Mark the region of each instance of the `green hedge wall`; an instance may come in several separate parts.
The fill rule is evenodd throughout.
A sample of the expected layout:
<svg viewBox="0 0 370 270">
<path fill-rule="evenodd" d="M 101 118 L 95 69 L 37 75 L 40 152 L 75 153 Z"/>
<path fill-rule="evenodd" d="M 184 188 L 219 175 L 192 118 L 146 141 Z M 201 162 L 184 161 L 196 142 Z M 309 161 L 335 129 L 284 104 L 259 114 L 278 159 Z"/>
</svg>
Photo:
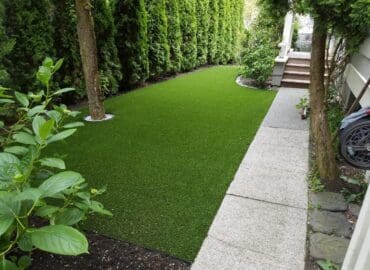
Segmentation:
<svg viewBox="0 0 370 270">
<path fill-rule="evenodd" d="M 124 90 L 140 84 L 144 82 L 148 79 L 149 75 L 148 45 L 147 26 L 147 14 L 144 0 L 119 0 L 115 8 L 115 16 L 117 32 L 116 39 L 117 46 L 122 67 L 123 78 L 121 86 Z"/>
<path fill-rule="evenodd" d="M 150 73 L 149 78 L 154 79 L 162 76 L 166 74 L 168 70 L 170 61 L 169 54 L 170 53 L 169 48 L 167 37 L 168 35 L 167 31 L 168 27 L 167 21 L 165 0 L 146 0 L 146 6 L 148 14 L 147 29 L 148 40 L 149 72 Z"/>
<path fill-rule="evenodd" d="M 181 51 L 182 36 L 180 24 L 179 4 L 178 0 L 173 0 L 169 1 L 166 1 L 166 11 L 168 27 L 167 32 L 167 38 L 169 46 L 170 59 L 170 63 L 168 71 L 173 74 L 181 71 L 182 56 Z"/>
<path fill-rule="evenodd" d="M 234 61 L 239 48 L 244 0 L 91 0 L 94 7 L 93 11 L 97 41 L 99 65 L 103 90 L 107 95 L 115 93 L 120 90 L 127 90 L 142 84 L 148 80 L 155 80 L 167 75 L 190 70 L 205 64 L 226 64 Z M 0 83 L 4 83 L 8 73 L 13 85 L 19 89 L 23 89 L 33 83 L 35 71 L 46 55 L 55 58 L 65 58 L 63 67 L 56 77 L 54 88 L 73 85 L 78 91 L 67 98 L 78 99 L 85 96 L 84 83 L 77 37 L 74 0 L 41 0 L 35 1 L 13 0 L 1 0 L 0 5 L 0 27 Z M 5 11 L 1 4 L 5 3 Z"/>
</svg>

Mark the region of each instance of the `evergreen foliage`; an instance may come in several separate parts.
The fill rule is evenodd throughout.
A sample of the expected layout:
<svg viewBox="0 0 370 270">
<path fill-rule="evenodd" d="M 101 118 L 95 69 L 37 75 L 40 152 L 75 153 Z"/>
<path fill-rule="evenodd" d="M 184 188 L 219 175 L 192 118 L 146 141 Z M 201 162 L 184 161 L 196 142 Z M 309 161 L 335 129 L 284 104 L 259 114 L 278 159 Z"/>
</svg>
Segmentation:
<svg viewBox="0 0 370 270">
<path fill-rule="evenodd" d="M 203 65 L 207 63 L 208 47 L 208 32 L 210 19 L 209 14 L 209 0 L 198 0 L 196 5 L 197 11 L 197 65 Z"/>
<path fill-rule="evenodd" d="M 55 76 L 55 80 L 61 87 L 74 86 L 76 90 L 74 95 L 68 94 L 67 97 L 78 99 L 86 96 L 84 80 L 79 48 L 77 33 L 77 20 L 74 2 L 74 0 L 66 0 L 62 1 L 58 0 L 54 0 L 54 6 L 57 11 L 57 16 L 55 16 L 53 24 L 55 29 L 54 36 L 56 55 L 58 57 L 64 57 L 64 63 L 60 70 Z"/>
<path fill-rule="evenodd" d="M 211 18 L 212 22 L 209 26 L 208 33 L 208 63 L 210 64 L 217 63 L 217 58 L 218 44 L 219 34 L 218 36 L 219 26 L 219 0 L 209 0 L 209 17 Z"/>
<path fill-rule="evenodd" d="M 166 1 L 166 10 L 168 26 L 167 33 L 167 37 L 169 48 L 170 58 L 170 62 L 168 70 L 171 73 L 178 73 L 181 69 L 182 58 L 181 51 L 181 47 L 182 37 L 180 25 L 179 8 L 179 0 L 172 0 L 170 1 Z"/>
<path fill-rule="evenodd" d="M 197 31 L 196 8 L 196 0 L 182 0 L 179 2 L 180 6 L 180 11 L 182 39 L 181 49 L 183 57 L 182 58 L 182 70 L 187 71 L 192 69 L 196 67 L 197 63 Z"/>
<path fill-rule="evenodd" d="M 9 76 L 3 64 L 3 59 L 6 55 L 10 53 L 14 45 L 14 40 L 8 38 L 5 32 L 4 23 L 5 12 L 5 8 L 3 2 L 0 2 L 0 85 L 4 85 L 8 83 Z"/>
<path fill-rule="evenodd" d="M 6 55 L 4 59 L 4 63 L 7 70 L 11 77 L 12 87 L 23 91 L 28 91 L 33 81 L 34 76 L 39 65 L 47 55 L 54 55 L 53 44 L 54 46 L 52 20 L 53 12 L 51 0 L 26 1 L 22 0 L 7 0 L 5 3 L 5 10 L 6 18 L 4 24 L 6 33 L 10 39 L 14 40 L 15 43 L 11 54 Z"/>
<path fill-rule="evenodd" d="M 146 81 L 149 75 L 148 48 L 147 25 L 147 14 L 144 0 L 119 0 L 115 8 L 115 16 L 117 31 L 116 42 L 122 67 L 123 79 L 121 85 L 123 89 L 127 89 Z"/>
<path fill-rule="evenodd" d="M 94 6 L 93 13 L 95 24 L 95 30 L 97 43 L 98 55 L 98 61 L 100 73 L 100 78 L 103 92 L 106 94 L 113 94 L 118 92 L 121 79 L 122 81 L 121 65 L 118 56 L 118 52 L 115 41 L 116 30 L 111 7 L 106 0 L 94 0 L 93 3 Z"/>
<path fill-rule="evenodd" d="M 169 49 L 167 37 L 167 24 L 166 9 L 165 0 L 158 0 L 154 1 L 150 0 L 146 0 L 146 5 L 148 16 L 148 47 L 149 67 L 150 79 L 161 77 L 168 71 L 169 65 Z"/>
<path fill-rule="evenodd" d="M 190 70 L 205 64 L 225 64 L 234 61 L 239 46 L 244 0 L 91 0 L 97 41 L 99 66 L 102 88 L 106 95 L 133 88 L 147 81 L 157 79 L 167 75 Z M 43 0 L 37 1 L 1 0 L 0 8 L 0 83 L 19 89 L 33 88 L 32 79 L 38 66 L 47 55 L 53 58 L 64 58 L 63 66 L 55 77 L 52 87 L 64 87 L 73 85 L 77 91 L 63 96 L 64 101 L 71 102 L 86 97 L 85 86 L 77 34 L 77 19 L 74 0 Z M 8 76 L 14 85 L 4 82 Z"/>
</svg>

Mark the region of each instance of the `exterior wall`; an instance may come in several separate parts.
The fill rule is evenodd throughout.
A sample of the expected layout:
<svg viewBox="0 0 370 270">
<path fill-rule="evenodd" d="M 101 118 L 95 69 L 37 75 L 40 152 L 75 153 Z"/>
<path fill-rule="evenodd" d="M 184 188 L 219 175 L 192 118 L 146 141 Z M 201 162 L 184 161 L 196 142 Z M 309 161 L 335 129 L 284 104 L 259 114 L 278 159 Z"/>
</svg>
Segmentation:
<svg viewBox="0 0 370 270">
<path fill-rule="evenodd" d="M 347 66 L 344 74 L 345 82 L 342 95 L 343 94 L 345 105 L 349 105 L 350 93 L 357 97 L 362 89 L 365 83 L 370 76 L 370 37 L 365 41 L 360 48 L 358 53 L 352 56 L 350 62 Z M 361 107 L 370 106 L 370 87 L 361 100 L 360 103 Z"/>
</svg>

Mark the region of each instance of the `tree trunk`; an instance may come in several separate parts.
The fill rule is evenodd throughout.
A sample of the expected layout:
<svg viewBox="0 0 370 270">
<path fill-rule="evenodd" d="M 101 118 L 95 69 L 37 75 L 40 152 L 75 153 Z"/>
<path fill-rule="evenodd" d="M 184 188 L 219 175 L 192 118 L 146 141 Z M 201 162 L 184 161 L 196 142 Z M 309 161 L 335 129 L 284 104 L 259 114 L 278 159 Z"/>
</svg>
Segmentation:
<svg viewBox="0 0 370 270">
<path fill-rule="evenodd" d="M 323 23 L 315 20 L 312 41 L 311 64 L 311 77 L 310 96 L 311 118 L 311 132 L 315 146 L 316 165 L 320 176 L 328 190 L 335 191 L 338 189 L 338 183 L 336 181 L 339 175 L 336 164 L 334 151 L 332 143 L 332 137 L 329 128 L 328 120 L 326 112 L 326 104 L 325 85 L 324 85 L 326 41 L 327 37 L 327 30 Z"/>
<path fill-rule="evenodd" d="M 80 48 L 80 52 L 81 56 L 88 100 L 91 118 L 94 120 L 99 120 L 104 119 L 105 115 L 104 104 L 103 105 L 104 96 L 101 90 L 98 66 L 96 39 L 94 29 L 94 23 L 91 11 L 92 6 L 90 0 L 75 0 L 77 15 L 77 30 Z"/>
</svg>

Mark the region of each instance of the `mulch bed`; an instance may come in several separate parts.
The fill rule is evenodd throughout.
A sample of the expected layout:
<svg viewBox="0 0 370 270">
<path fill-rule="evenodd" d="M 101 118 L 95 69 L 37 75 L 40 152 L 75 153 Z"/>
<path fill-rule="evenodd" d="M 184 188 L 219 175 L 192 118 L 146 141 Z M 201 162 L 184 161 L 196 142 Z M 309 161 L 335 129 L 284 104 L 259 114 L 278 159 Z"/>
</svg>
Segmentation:
<svg viewBox="0 0 370 270">
<path fill-rule="evenodd" d="M 90 245 L 89 250 L 90 254 L 74 257 L 54 255 L 39 251 L 34 251 L 32 266 L 28 269 L 33 270 L 47 269 L 58 270 L 66 269 L 71 270 L 110 270 L 119 269 L 142 270 L 190 270 L 190 262 L 183 261 L 156 251 L 149 250 L 123 241 L 117 240 L 93 233 L 88 233 L 87 236 Z"/>
</svg>

